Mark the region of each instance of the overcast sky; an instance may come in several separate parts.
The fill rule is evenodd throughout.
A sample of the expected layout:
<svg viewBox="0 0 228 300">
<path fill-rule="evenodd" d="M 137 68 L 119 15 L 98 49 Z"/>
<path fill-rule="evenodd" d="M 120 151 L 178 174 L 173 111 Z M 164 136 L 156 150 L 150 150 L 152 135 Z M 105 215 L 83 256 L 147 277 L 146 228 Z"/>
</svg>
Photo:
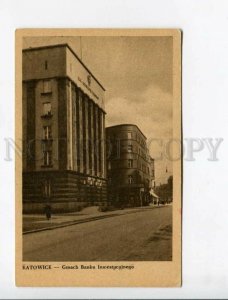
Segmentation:
<svg viewBox="0 0 228 300">
<path fill-rule="evenodd" d="M 132 123 L 137 125 L 147 137 L 148 141 L 152 139 L 162 139 L 164 144 L 172 137 L 172 88 L 173 84 L 172 77 L 172 37 L 82 37 L 81 39 L 78 37 L 28 37 L 24 39 L 23 48 L 64 43 L 68 43 L 78 55 L 86 65 L 106 89 L 106 126 L 109 126 L 124 123 Z M 156 183 L 166 182 L 168 176 L 172 174 L 172 162 L 164 158 L 156 160 L 155 169 Z M 157 158 L 164 152 L 161 146 L 156 142 L 151 142 L 149 146 L 151 156 Z"/>
</svg>

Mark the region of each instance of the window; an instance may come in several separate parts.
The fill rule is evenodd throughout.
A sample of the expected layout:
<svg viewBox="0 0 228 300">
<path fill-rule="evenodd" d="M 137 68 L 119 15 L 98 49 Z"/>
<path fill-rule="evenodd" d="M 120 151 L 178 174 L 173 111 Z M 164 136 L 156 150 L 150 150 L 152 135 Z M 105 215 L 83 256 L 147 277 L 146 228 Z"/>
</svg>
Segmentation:
<svg viewBox="0 0 228 300">
<path fill-rule="evenodd" d="M 133 146 L 132 145 L 128 145 L 128 152 L 132 152 L 133 148 Z"/>
<path fill-rule="evenodd" d="M 47 103 L 43 103 L 43 112 L 44 116 L 48 116 L 51 115 L 51 103 L 49 102 L 45 102 Z"/>
<path fill-rule="evenodd" d="M 44 151 L 44 166 L 51 166 L 52 164 L 52 155 L 51 151 Z"/>
<path fill-rule="evenodd" d="M 133 179 L 132 175 L 128 175 L 128 184 L 132 184 L 133 183 Z"/>
<path fill-rule="evenodd" d="M 48 63 L 46 59 L 45 61 L 45 70 L 49 69 L 48 68 Z"/>
<path fill-rule="evenodd" d="M 43 93 L 51 93 L 51 81 L 49 80 L 43 80 Z"/>
<path fill-rule="evenodd" d="M 132 139 L 132 133 L 130 132 L 128 132 L 128 139 Z"/>
<path fill-rule="evenodd" d="M 44 126 L 43 129 L 43 139 L 48 140 L 46 139 L 51 139 L 52 137 L 51 130 L 51 126 Z"/>
<path fill-rule="evenodd" d="M 128 167 L 131 168 L 133 167 L 133 160 L 132 159 L 128 159 Z"/>
<path fill-rule="evenodd" d="M 51 185 L 50 180 L 45 180 L 44 182 L 43 189 L 44 197 L 50 197 L 51 195 Z"/>
</svg>

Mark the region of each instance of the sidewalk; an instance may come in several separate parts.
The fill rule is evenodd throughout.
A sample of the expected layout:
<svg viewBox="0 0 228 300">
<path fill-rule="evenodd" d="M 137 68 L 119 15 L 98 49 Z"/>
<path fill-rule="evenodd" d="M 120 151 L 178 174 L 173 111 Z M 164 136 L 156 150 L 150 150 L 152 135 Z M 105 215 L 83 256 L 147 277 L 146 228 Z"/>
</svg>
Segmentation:
<svg viewBox="0 0 228 300">
<path fill-rule="evenodd" d="M 44 214 L 35 215 L 29 214 L 23 215 L 23 234 L 33 233 L 36 232 L 69 226 L 81 223 L 98 220 L 100 219 L 133 213 L 150 209 L 158 208 L 158 206 L 147 206 L 147 207 L 128 208 L 121 210 L 117 210 L 105 212 L 100 212 L 98 211 L 94 213 L 88 213 L 86 210 L 84 211 L 72 213 L 56 214 L 52 215 L 51 220 L 47 220 Z"/>
</svg>

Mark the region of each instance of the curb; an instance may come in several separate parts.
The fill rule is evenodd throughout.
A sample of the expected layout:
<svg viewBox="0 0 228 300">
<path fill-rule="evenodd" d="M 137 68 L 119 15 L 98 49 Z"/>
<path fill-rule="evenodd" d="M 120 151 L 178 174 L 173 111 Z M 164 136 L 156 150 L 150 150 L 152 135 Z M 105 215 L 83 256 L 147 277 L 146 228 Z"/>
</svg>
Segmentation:
<svg viewBox="0 0 228 300">
<path fill-rule="evenodd" d="M 92 221 L 94 221 L 111 217 L 119 216 L 139 212 L 141 212 L 149 209 L 160 208 L 165 206 L 158 206 L 160 207 L 155 207 L 138 209 L 133 211 L 129 211 L 124 213 L 119 214 L 115 213 L 101 216 L 103 215 L 88 218 L 80 220 L 76 220 L 65 224 L 53 226 L 54 227 L 48 227 L 32 230 L 26 231 L 22 233 L 24 235 L 38 232 L 52 230 L 65 227 L 71 226 L 75 225 Z"/>
<path fill-rule="evenodd" d="M 43 231 L 51 230 L 60 228 L 74 225 L 82 223 L 90 222 L 91 221 L 95 221 L 97 220 L 106 218 L 111 217 L 117 216 L 120 214 L 113 214 L 109 215 L 105 215 L 103 216 L 92 217 L 80 220 L 72 221 L 68 223 L 60 225 L 52 226 L 53 227 L 48 227 L 32 230 L 27 231 L 23 232 L 23 235 Z"/>
</svg>

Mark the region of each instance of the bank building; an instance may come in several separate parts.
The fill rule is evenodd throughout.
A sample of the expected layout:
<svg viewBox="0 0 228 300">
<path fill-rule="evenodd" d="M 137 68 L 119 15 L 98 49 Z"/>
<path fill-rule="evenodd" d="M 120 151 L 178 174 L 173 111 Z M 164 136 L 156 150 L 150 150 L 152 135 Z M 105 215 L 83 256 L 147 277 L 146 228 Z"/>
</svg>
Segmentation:
<svg viewBox="0 0 228 300">
<path fill-rule="evenodd" d="M 88 205 L 100 205 L 107 202 L 107 191 L 105 153 L 105 110 L 104 106 L 105 96 L 105 90 L 102 85 L 84 64 L 68 44 L 64 44 L 24 49 L 22 56 L 23 85 L 22 90 L 23 116 L 23 212 L 43 212 L 45 204 L 50 203 L 55 212 L 73 211 Z"/>
</svg>

